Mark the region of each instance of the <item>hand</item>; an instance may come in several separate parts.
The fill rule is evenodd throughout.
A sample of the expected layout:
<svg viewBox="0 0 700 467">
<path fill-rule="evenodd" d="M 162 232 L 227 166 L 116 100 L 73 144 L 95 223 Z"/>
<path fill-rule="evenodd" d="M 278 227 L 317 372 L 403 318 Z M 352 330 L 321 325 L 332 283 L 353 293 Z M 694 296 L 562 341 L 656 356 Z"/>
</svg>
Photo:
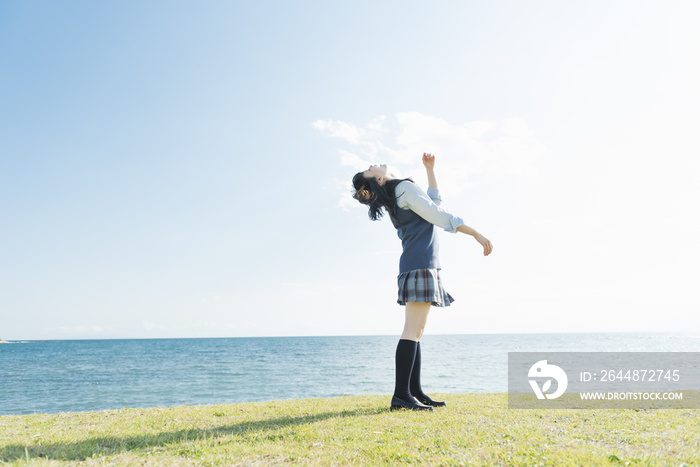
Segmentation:
<svg viewBox="0 0 700 467">
<path fill-rule="evenodd" d="M 422 160 L 423 163 L 427 170 L 433 170 L 435 162 L 435 156 L 431 154 L 427 153 L 423 153 Z"/>
<path fill-rule="evenodd" d="M 480 234 L 479 234 L 474 238 L 482 245 L 484 249 L 484 256 L 488 256 L 492 251 L 493 247 L 491 243 L 487 238 Z"/>
</svg>

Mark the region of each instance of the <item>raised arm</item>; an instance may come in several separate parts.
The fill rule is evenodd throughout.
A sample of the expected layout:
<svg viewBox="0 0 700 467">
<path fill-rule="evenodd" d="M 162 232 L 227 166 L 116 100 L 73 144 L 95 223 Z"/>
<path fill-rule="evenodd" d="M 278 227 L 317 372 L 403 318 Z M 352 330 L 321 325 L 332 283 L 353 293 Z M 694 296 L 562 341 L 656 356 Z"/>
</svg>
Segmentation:
<svg viewBox="0 0 700 467">
<path fill-rule="evenodd" d="M 462 223 L 456 229 L 456 231 L 461 232 L 474 237 L 482 246 L 484 250 L 484 255 L 487 256 L 492 252 L 493 247 L 490 241 L 481 234 L 472 228 Z M 426 169 L 430 189 L 431 188 L 438 189 L 436 178 L 434 173 L 435 157 L 433 154 L 423 152 L 422 161 Z M 440 199 L 438 194 L 437 198 L 433 200 L 439 204 Z M 447 228 L 445 229 L 449 231 L 454 231 Z M 462 222 L 460 218 L 458 222 Z"/>
<path fill-rule="evenodd" d="M 434 172 L 435 156 L 431 154 L 427 153 L 423 153 L 422 160 L 424 165 L 426 169 L 428 179 L 429 187 L 437 189 L 438 187 L 436 179 Z"/>
</svg>

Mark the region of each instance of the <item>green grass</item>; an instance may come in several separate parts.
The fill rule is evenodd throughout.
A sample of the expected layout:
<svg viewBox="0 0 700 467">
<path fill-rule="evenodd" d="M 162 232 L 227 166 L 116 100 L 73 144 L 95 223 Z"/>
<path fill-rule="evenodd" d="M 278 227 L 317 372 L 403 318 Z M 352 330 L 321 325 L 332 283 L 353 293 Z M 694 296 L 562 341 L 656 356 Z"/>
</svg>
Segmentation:
<svg viewBox="0 0 700 467">
<path fill-rule="evenodd" d="M 12 464 L 61 465 L 267 465 L 273 464 L 352 465 L 410 464 L 447 465 L 633 465 L 700 465 L 700 410 L 508 410 L 506 394 L 445 394 L 449 406 L 432 412 L 388 411 L 390 396 L 362 396 L 322 399 L 294 400 L 212 406 L 195 406 L 0 417 L 0 461 Z"/>
</svg>

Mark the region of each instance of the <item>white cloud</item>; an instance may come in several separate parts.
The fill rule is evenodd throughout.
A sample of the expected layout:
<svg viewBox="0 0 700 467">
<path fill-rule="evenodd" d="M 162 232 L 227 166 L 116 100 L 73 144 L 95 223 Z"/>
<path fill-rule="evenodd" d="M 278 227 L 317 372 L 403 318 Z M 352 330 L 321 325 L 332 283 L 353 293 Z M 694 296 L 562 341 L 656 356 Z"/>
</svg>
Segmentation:
<svg viewBox="0 0 700 467">
<path fill-rule="evenodd" d="M 500 121 L 493 120 L 475 121 L 457 125 L 435 117 L 423 115 L 415 111 L 397 115 L 401 130 L 396 139 L 399 149 L 396 155 L 396 160 L 419 168 L 418 155 L 425 151 L 435 153 L 439 158 L 441 170 L 442 185 L 448 192 L 459 193 L 458 187 L 465 184 L 473 184 L 497 178 L 518 178 L 537 176 L 537 166 L 539 158 L 546 152 L 545 146 L 538 142 L 525 122 L 521 119 L 513 118 Z"/>
<path fill-rule="evenodd" d="M 313 126 L 321 131 L 327 132 L 329 136 L 342 139 L 354 144 L 358 144 L 360 140 L 367 131 L 356 126 L 342 121 L 325 120 L 318 120 L 312 123 Z"/>
<path fill-rule="evenodd" d="M 384 122 L 386 121 L 386 116 L 382 116 L 384 115 L 378 117 L 372 121 L 367 125 L 367 128 L 372 131 L 379 133 L 383 133 L 387 131 L 384 126 Z"/>
<path fill-rule="evenodd" d="M 326 184 L 326 189 L 333 193 L 338 194 L 338 199 L 336 207 L 346 211 L 362 208 L 365 212 L 367 209 L 352 198 L 352 186 L 349 180 L 334 179 L 331 183 Z"/>
<path fill-rule="evenodd" d="M 423 152 L 430 152 L 437 155 L 441 190 L 448 195 L 457 195 L 466 187 L 497 179 L 519 179 L 537 176 L 539 159 L 546 153 L 546 147 L 538 141 L 526 122 L 518 118 L 499 120 L 483 120 L 454 124 L 440 118 L 413 111 L 396 114 L 391 120 L 382 115 L 363 126 L 340 121 L 316 121 L 312 125 L 329 136 L 343 139 L 348 146 L 338 148 L 340 165 L 357 171 L 362 170 L 372 163 L 387 162 L 398 176 L 421 175 L 423 171 L 420 157 Z M 344 189 L 339 206 L 347 207 L 349 197 Z"/>
<path fill-rule="evenodd" d="M 356 154 L 345 150 L 339 149 L 340 157 L 340 162 L 342 166 L 350 167 L 357 171 L 365 170 L 371 163 L 371 161 L 362 158 Z"/>
</svg>

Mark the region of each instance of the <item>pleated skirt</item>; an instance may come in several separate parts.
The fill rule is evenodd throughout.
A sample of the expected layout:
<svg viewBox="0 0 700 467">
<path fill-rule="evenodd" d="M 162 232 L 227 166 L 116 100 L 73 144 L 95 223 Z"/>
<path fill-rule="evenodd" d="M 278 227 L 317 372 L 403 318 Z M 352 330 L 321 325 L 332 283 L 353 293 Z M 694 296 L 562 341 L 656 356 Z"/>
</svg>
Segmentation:
<svg viewBox="0 0 700 467">
<path fill-rule="evenodd" d="M 426 302 L 438 307 L 444 307 L 449 306 L 454 300 L 452 296 L 444 289 L 440 275 L 439 269 L 418 269 L 403 273 L 398 276 L 398 304 L 403 305 L 409 302 Z"/>
</svg>

